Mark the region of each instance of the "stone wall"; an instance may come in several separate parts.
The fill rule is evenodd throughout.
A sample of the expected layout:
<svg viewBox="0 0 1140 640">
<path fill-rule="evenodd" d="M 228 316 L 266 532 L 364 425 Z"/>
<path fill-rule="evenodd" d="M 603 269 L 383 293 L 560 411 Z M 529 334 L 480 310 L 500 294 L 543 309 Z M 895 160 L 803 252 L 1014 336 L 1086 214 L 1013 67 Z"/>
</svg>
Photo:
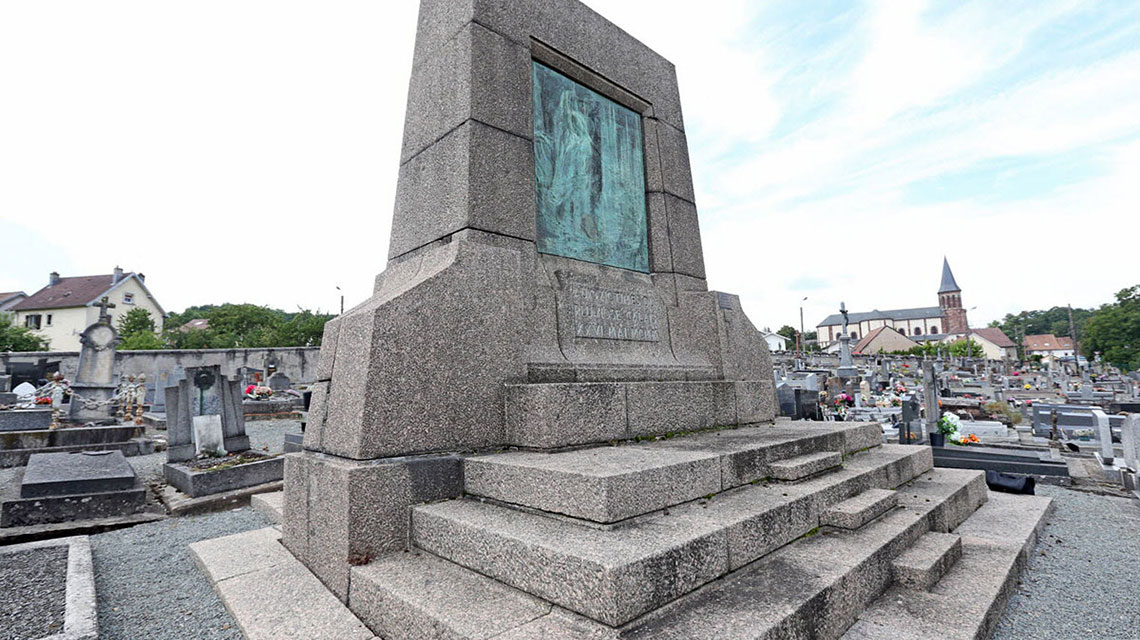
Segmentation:
<svg viewBox="0 0 1140 640">
<path fill-rule="evenodd" d="M 121 376 L 145 373 L 150 381 L 159 380 L 169 384 L 188 367 L 219 365 L 225 375 L 235 376 L 242 367 L 266 370 L 269 363 L 275 363 L 278 370 L 286 375 L 297 385 L 315 381 L 320 347 L 288 347 L 282 348 L 123 351 L 117 351 L 114 369 L 116 380 Z M 11 363 L 36 363 L 44 359 L 48 364 L 58 362 L 65 377 L 73 379 L 77 371 L 79 355 L 77 351 L 52 351 L 48 352 L 0 352 L 0 371 L 6 370 Z"/>
</svg>

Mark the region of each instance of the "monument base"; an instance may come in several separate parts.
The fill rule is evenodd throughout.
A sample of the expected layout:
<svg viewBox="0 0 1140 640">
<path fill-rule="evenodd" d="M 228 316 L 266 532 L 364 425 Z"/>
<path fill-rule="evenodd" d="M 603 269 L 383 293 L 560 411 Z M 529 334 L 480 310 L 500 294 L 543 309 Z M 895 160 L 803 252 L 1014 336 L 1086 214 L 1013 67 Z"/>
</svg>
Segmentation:
<svg viewBox="0 0 1140 640">
<path fill-rule="evenodd" d="M 114 396 L 117 390 L 116 386 L 72 384 L 71 389 L 85 399 L 95 401 L 106 402 L 96 407 L 87 408 L 83 402 L 73 397 L 70 404 L 69 419 L 75 422 L 88 422 L 114 418 L 114 406 L 109 402 Z"/>
</svg>

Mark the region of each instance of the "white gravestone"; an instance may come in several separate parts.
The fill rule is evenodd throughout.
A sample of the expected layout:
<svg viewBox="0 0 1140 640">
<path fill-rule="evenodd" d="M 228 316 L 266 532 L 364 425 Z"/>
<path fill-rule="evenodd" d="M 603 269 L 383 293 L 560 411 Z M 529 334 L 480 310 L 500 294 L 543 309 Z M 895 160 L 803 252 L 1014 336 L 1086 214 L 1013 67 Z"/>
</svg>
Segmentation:
<svg viewBox="0 0 1140 640">
<path fill-rule="evenodd" d="M 196 454 L 200 455 L 205 452 L 219 454 L 225 454 L 223 433 L 221 416 L 216 414 L 193 416 L 192 421 L 193 434 Z"/>
<path fill-rule="evenodd" d="M 1127 416 L 1122 427 L 1121 437 L 1123 448 L 1123 453 L 1125 464 L 1134 471 L 1140 471 L 1140 436 L 1140 414 L 1132 414 Z"/>
<path fill-rule="evenodd" d="M 1100 455 L 1102 463 L 1108 465 L 1112 464 L 1114 456 L 1109 417 L 1105 412 L 1099 409 L 1094 409 L 1092 412 L 1095 422 L 1094 428 L 1096 429 L 1097 437 L 1099 441 L 1100 451 Z"/>
<path fill-rule="evenodd" d="M 36 391 L 36 387 L 27 382 L 23 382 L 13 390 L 17 397 L 18 401 L 22 402 L 26 402 L 34 400 L 34 396 Z"/>
</svg>

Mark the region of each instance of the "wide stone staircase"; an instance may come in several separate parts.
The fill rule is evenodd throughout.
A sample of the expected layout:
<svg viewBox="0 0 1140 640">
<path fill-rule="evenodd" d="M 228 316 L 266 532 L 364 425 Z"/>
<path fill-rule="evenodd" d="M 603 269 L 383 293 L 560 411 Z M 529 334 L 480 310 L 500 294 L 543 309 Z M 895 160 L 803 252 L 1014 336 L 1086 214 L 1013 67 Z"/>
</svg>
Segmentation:
<svg viewBox="0 0 1140 640">
<path fill-rule="evenodd" d="M 989 494 L 981 471 L 934 469 L 929 447 L 882 444 L 878 424 L 783 422 L 774 425 L 710 431 L 659 440 L 554 452 L 514 451 L 469 457 L 464 462 L 464 497 L 411 508 L 409 551 L 385 556 L 351 569 L 348 607 L 381 638 L 645 638 L 972 638 L 989 636 L 1051 504 L 1046 498 Z"/>
</svg>

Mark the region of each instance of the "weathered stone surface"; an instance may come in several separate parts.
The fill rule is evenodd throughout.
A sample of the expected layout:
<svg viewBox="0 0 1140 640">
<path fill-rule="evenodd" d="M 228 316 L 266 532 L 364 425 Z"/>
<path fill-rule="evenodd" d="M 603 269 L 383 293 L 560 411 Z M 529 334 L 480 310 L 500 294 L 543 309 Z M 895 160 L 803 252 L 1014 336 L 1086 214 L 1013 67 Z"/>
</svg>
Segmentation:
<svg viewBox="0 0 1140 640">
<path fill-rule="evenodd" d="M 250 500 L 250 504 L 253 509 L 263 514 L 276 524 L 281 524 L 284 507 L 284 491 L 275 491 L 251 496 Z"/>
<path fill-rule="evenodd" d="M 698 498 L 721 491 L 720 458 L 714 454 L 664 450 L 652 447 L 623 446 L 598 448 L 554 454 L 538 453 L 515 453 L 467 458 L 465 462 L 465 486 L 466 493 L 603 523 L 610 523 Z"/>
<path fill-rule="evenodd" d="M 192 498 L 265 484 L 282 480 L 284 473 L 284 459 L 278 456 L 217 470 L 196 470 L 180 463 L 166 463 L 163 469 L 166 482 Z"/>
<path fill-rule="evenodd" d="M 730 426 L 736 423 L 735 387 L 732 382 L 664 382 L 660 383 L 629 383 L 627 394 L 629 432 L 632 437 L 640 435 L 658 435 L 673 432 L 682 432 L 718 426 Z"/>
<path fill-rule="evenodd" d="M 874 519 L 894 508 L 898 503 L 898 494 L 894 491 L 883 489 L 871 489 L 826 510 L 820 515 L 820 524 L 850 530 L 858 529 Z"/>
<path fill-rule="evenodd" d="M 137 477 L 130 488 L 105 491 L 64 494 L 27 498 L 14 498 L 6 500 L 0 506 L 0 527 L 26 526 L 128 515 L 136 512 L 146 505 L 146 486 Z"/>
<path fill-rule="evenodd" d="M 556 384 L 511 385 L 506 388 L 506 423 L 510 443 L 518 446 L 546 448 L 627 438 L 625 401 L 626 387 L 616 383 L 578 383 Z"/>
<path fill-rule="evenodd" d="M 51 423 L 51 409 L 29 409 L 25 410 L 14 410 L 0 411 L 0 432 L 21 431 L 47 429 Z"/>
<path fill-rule="evenodd" d="M 130 489 L 135 485 L 136 473 L 120 451 L 102 452 L 52 453 L 35 454 L 30 457 L 20 485 L 20 497 L 31 498 L 86 493 L 95 493 Z"/>
<path fill-rule="evenodd" d="M 769 422 L 775 419 L 776 411 L 774 382 L 769 378 L 757 380 L 735 381 L 735 390 L 737 414 L 737 422 L 742 425 Z"/>
<path fill-rule="evenodd" d="M 400 553 L 387 555 L 365 566 L 352 568 L 350 608 L 378 635 L 385 638 L 417 639 L 440 638 L 477 640 L 494 637 L 503 632 L 525 624 L 550 612 L 550 604 L 458 566 L 425 554 Z"/>
<path fill-rule="evenodd" d="M 896 582 L 907 589 L 928 590 L 937 583 L 961 556 L 962 552 L 961 538 L 956 534 L 927 532 L 913 546 L 905 551 L 892 562 L 892 569 Z"/>
<path fill-rule="evenodd" d="M 286 456 L 286 491 L 283 543 L 343 601 L 348 596 L 348 573 L 350 564 L 362 564 L 385 553 L 405 550 L 408 542 L 408 508 L 415 504 L 457 496 L 462 493 L 462 465 L 458 458 L 450 456 L 431 456 L 372 462 L 351 461 L 307 451 Z"/>
<path fill-rule="evenodd" d="M 842 463 L 842 453 L 825 451 L 796 457 L 790 459 L 777 461 L 770 464 L 770 472 L 773 478 L 789 481 L 798 480 L 838 466 Z"/>
<path fill-rule="evenodd" d="M 291 556 L 278 542 L 280 536 L 273 527 L 190 544 L 190 551 L 197 565 L 207 576 L 224 603 L 228 612 L 235 618 L 245 637 L 251 640 L 273 640 L 281 638 L 303 638 L 315 640 L 376 640 L 375 636 L 298 561 Z"/>
<path fill-rule="evenodd" d="M 474 120 L 467 120 L 402 166 L 396 199 L 390 255 L 398 256 L 468 227 L 533 241 L 535 234 L 534 219 L 518 215 L 518 211 L 534 207 L 534 177 L 529 168 L 533 163 L 533 145 L 529 139 L 512 135 Z"/>
</svg>

